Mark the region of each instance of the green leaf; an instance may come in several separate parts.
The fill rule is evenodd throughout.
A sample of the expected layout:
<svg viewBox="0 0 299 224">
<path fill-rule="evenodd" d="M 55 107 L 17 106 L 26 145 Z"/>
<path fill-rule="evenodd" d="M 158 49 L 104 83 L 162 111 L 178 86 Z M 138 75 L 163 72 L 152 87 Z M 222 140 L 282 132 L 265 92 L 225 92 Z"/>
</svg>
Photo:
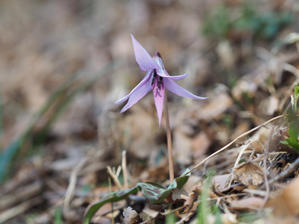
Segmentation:
<svg viewBox="0 0 299 224">
<path fill-rule="evenodd" d="M 296 127 L 295 124 L 291 124 L 289 128 L 289 132 L 288 130 L 290 137 L 289 136 L 289 141 L 294 147 L 299 149 L 299 145 L 298 141 L 299 131 Z"/>
<path fill-rule="evenodd" d="M 122 200 L 126 198 L 131 194 L 136 194 L 138 191 L 138 187 L 136 187 L 129 189 L 120 191 L 118 192 L 113 192 L 109 194 L 104 198 L 98 202 L 91 205 L 87 208 L 84 219 L 84 224 L 89 224 L 92 218 L 99 209 L 105 204 L 111 202 L 116 202 Z"/>
<path fill-rule="evenodd" d="M 54 224 L 63 224 L 62 212 L 62 208 L 60 207 L 58 207 L 57 209 L 56 207 L 55 214 Z"/>
<path fill-rule="evenodd" d="M 176 216 L 172 213 L 171 213 L 167 215 L 166 218 L 166 224 L 175 224 L 176 222 Z"/>
<path fill-rule="evenodd" d="M 299 144 L 298 140 L 299 134 L 299 130 L 296 126 L 295 123 L 291 123 L 289 126 L 288 132 L 289 136 L 288 138 L 283 141 L 280 142 L 294 149 L 299 153 Z"/>
<path fill-rule="evenodd" d="M 136 187 L 137 185 L 141 190 L 141 191 L 146 198 L 152 203 L 159 203 L 161 198 L 165 198 L 167 196 L 164 196 L 165 192 L 165 189 L 156 184 L 152 183 L 137 183 Z"/>
<path fill-rule="evenodd" d="M 188 180 L 190 174 L 186 175 L 189 170 L 186 170 L 182 176 L 176 178 L 172 184 L 165 188 L 158 184 L 154 183 L 147 182 L 143 182 L 137 183 L 135 187 L 129 189 L 116 192 L 113 192 L 109 194 L 101 200 L 89 206 L 86 211 L 84 219 L 84 224 L 89 224 L 92 218 L 95 214 L 103 205 L 107 203 L 116 202 L 122 200 L 126 198 L 131 194 L 136 194 L 140 190 L 148 200 L 152 203 L 160 203 L 170 195 L 174 189 L 181 189 Z"/>
<path fill-rule="evenodd" d="M 280 142 L 288 146 L 293 149 L 299 154 L 299 122 L 297 110 L 299 95 L 299 86 L 297 83 L 294 88 L 294 94 L 292 97 L 292 107 L 288 109 L 287 113 L 288 129 L 288 133 L 289 137 L 282 141 Z"/>
<path fill-rule="evenodd" d="M 299 85 L 295 85 L 294 90 L 294 103 L 293 108 L 294 106 L 294 112 L 297 113 L 297 109 L 299 96 Z"/>
</svg>

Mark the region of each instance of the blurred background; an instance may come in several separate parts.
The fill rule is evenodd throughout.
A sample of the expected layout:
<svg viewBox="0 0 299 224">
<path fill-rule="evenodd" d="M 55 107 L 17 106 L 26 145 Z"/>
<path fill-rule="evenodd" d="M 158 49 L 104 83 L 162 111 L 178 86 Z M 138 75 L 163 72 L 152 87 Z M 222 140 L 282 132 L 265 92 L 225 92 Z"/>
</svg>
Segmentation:
<svg viewBox="0 0 299 224">
<path fill-rule="evenodd" d="M 299 2 L 295 0 L 224 0 L 147 0 L 108 0 L 1 0 L 0 5 L 0 177 L 1 184 L 0 223 L 51 223 L 56 217 L 62 217 L 66 223 L 79 223 L 88 204 L 104 192 L 108 192 L 106 167 L 120 165 L 122 150 L 127 150 L 127 160 L 131 183 L 142 180 L 162 181 L 168 179 L 167 162 L 165 158 L 166 139 L 163 128 L 158 127 L 152 96 L 146 97 L 124 114 L 119 114 L 120 107 L 112 103 L 127 93 L 142 79 L 143 75 L 135 61 L 130 37 L 131 33 L 152 55 L 157 50 L 162 54 L 167 71 L 173 75 L 188 73 L 188 77 L 179 84 L 197 94 L 210 97 L 208 101 L 201 102 L 184 99 L 169 94 L 171 121 L 173 132 L 177 175 L 183 170 L 216 150 L 240 134 L 283 110 L 283 102 L 289 95 L 288 90 L 297 77 L 293 72 L 299 61 L 296 46 L 288 39 L 290 34 L 299 31 Z M 80 163 L 76 190 L 66 208 L 65 195 L 71 173 Z"/>
</svg>

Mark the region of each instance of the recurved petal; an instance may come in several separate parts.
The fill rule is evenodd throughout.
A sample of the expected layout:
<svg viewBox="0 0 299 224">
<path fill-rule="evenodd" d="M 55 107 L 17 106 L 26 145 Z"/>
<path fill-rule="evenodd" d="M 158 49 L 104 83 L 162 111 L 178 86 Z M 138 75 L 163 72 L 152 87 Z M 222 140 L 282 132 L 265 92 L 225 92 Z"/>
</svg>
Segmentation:
<svg viewBox="0 0 299 224">
<path fill-rule="evenodd" d="M 158 66 L 154 59 L 150 56 L 150 55 L 142 46 L 134 37 L 131 33 L 131 35 L 132 40 L 135 56 L 136 60 L 141 70 L 145 71 L 149 71 L 154 69 L 158 69 Z"/>
<path fill-rule="evenodd" d="M 182 87 L 173 81 L 173 80 L 165 78 L 166 79 L 163 79 L 166 90 L 167 89 L 173 93 L 179 96 L 185 97 L 187 98 L 196 99 L 200 100 L 207 99 L 207 97 L 202 97 L 195 95 Z"/>
<path fill-rule="evenodd" d="M 134 91 L 135 91 L 140 87 L 144 85 L 145 83 L 146 82 L 150 80 L 151 72 L 148 72 L 145 76 L 134 88 L 129 94 L 116 101 L 115 104 L 120 104 L 124 102 L 129 99 L 130 95 L 134 93 Z"/>
<path fill-rule="evenodd" d="M 135 104 L 149 92 L 152 88 L 150 81 L 150 79 L 149 79 L 143 83 L 142 84 L 135 87 L 134 89 L 135 90 L 130 93 L 128 102 L 127 103 L 122 109 L 120 112 L 122 113 L 129 109 L 129 108 Z"/>
<path fill-rule="evenodd" d="M 160 127 L 162 117 L 163 109 L 164 97 L 165 93 L 165 89 L 163 85 L 159 88 L 157 87 L 153 89 L 154 100 L 157 113 L 159 124 Z"/>
<path fill-rule="evenodd" d="M 162 77 L 167 78 L 174 80 L 181 80 L 187 77 L 189 75 L 187 74 L 172 76 L 168 75 L 167 73 L 161 73 L 163 72 L 157 74 Z"/>
</svg>

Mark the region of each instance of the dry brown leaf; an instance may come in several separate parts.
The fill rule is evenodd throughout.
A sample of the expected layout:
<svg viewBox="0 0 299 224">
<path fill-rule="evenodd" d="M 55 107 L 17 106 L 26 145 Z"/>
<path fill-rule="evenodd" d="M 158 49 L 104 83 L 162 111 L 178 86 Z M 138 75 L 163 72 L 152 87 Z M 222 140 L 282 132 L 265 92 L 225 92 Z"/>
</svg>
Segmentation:
<svg viewBox="0 0 299 224">
<path fill-rule="evenodd" d="M 277 216 L 271 216 L 269 217 L 265 220 L 264 221 L 265 224 L 298 224 L 299 222 L 299 218 L 294 216 L 285 216 L 281 217 Z"/>
<path fill-rule="evenodd" d="M 152 154 L 154 149 L 157 149 L 156 144 L 156 140 L 159 129 L 158 128 L 158 123 L 156 118 L 154 114 L 150 113 L 141 107 L 141 105 L 137 105 L 132 107 L 130 111 L 131 113 L 126 116 L 122 118 L 121 122 L 116 130 L 120 133 L 123 133 L 124 143 L 125 148 L 128 148 L 128 151 L 132 153 L 138 157 L 143 159 L 148 157 Z"/>
<path fill-rule="evenodd" d="M 239 124 L 237 126 L 234 130 L 231 136 L 231 139 L 235 139 L 236 138 L 240 135 L 244 133 L 249 130 L 249 123 L 245 121 L 243 122 L 242 122 Z"/>
<path fill-rule="evenodd" d="M 176 161 L 181 164 L 185 164 L 186 165 L 191 163 L 192 161 L 192 153 L 191 149 L 192 145 L 192 138 L 188 136 L 183 132 L 180 130 L 178 130 L 174 132 L 174 153 L 176 157 Z"/>
<path fill-rule="evenodd" d="M 270 96 L 270 97 L 263 99 L 260 103 L 258 107 L 258 110 L 264 115 L 270 116 L 274 114 L 278 109 L 279 105 L 279 100 L 274 96 Z"/>
<path fill-rule="evenodd" d="M 276 215 L 284 215 L 282 216 L 289 215 L 299 215 L 299 190 L 298 192 L 299 186 L 299 177 L 296 177 L 296 178 L 286 185 L 285 187 L 275 194 L 273 198 L 271 198 L 267 204 L 267 207 L 272 207 Z"/>
<path fill-rule="evenodd" d="M 165 179 L 167 179 L 169 175 L 167 167 L 167 163 L 166 159 L 164 159 L 159 166 L 153 167 L 154 168 L 149 168 L 142 172 L 142 173 L 139 178 L 142 181 L 149 181 L 153 182 L 158 181 L 165 181 Z"/>
<path fill-rule="evenodd" d="M 204 132 L 201 132 L 193 138 L 192 143 L 192 147 L 193 155 L 195 160 L 198 159 L 205 154 L 209 147 L 210 147 L 211 143 L 210 139 L 208 137 Z"/>
<path fill-rule="evenodd" d="M 227 183 L 229 179 L 230 175 L 231 174 L 226 174 L 222 175 L 217 175 L 213 177 L 213 185 L 215 189 L 215 190 L 217 193 L 221 193 L 228 190 L 228 183 Z"/>
<path fill-rule="evenodd" d="M 210 101 L 201 108 L 198 112 L 196 116 L 200 119 L 205 120 L 211 120 L 216 118 L 222 115 L 222 113 L 228 109 L 232 104 L 233 102 L 231 98 L 226 92 L 226 91 L 219 88 L 219 90 L 216 89 L 214 93 L 214 94 L 218 96 L 213 97 L 213 96 L 210 97 Z"/>
<path fill-rule="evenodd" d="M 251 80 L 248 80 L 244 78 L 240 80 L 239 80 L 233 90 L 232 93 L 235 99 L 236 98 L 237 100 L 241 100 L 243 93 L 246 93 L 250 95 L 251 96 L 255 93 L 258 87 L 256 83 Z"/>
<path fill-rule="evenodd" d="M 236 57 L 233 51 L 232 46 L 229 41 L 221 41 L 217 46 L 216 50 L 218 55 L 220 59 L 221 64 L 225 67 L 225 68 L 230 69 L 234 66 L 236 59 Z"/>
<path fill-rule="evenodd" d="M 264 149 L 264 147 L 270 134 L 270 132 L 271 128 L 262 128 L 256 132 L 248 141 L 248 148 L 255 151 L 255 152 L 259 153 L 263 153 Z"/>
<path fill-rule="evenodd" d="M 234 200 L 230 202 L 230 208 L 240 210 L 244 210 L 251 209 L 255 210 L 260 209 L 264 206 L 264 199 L 257 197 L 249 197 L 251 198 L 246 198 L 238 200 Z"/>
<path fill-rule="evenodd" d="M 150 208 L 149 207 L 147 204 L 140 214 L 140 218 L 141 216 L 142 220 L 147 221 L 155 219 L 159 214 L 159 212 L 154 210 Z"/>
<path fill-rule="evenodd" d="M 184 185 L 184 191 L 188 194 L 187 196 L 183 195 L 182 198 L 186 199 L 185 200 L 184 204 L 185 208 L 182 214 L 180 214 L 180 217 L 184 217 L 184 220 L 186 220 L 190 218 L 189 216 L 190 213 L 194 213 L 197 209 L 197 205 L 196 201 L 201 192 L 202 183 L 201 182 L 202 179 L 197 176 L 191 175 L 189 178 L 188 182 Z M 185 215 L 188 214 L 187 216 Z"/>
<path fill-rule="evenodd" d="M 243 164 L 238 167 L 234 170 L 235 179 L 239 181 L 246 186 L 257 186 L 264 182 L 264 177 L 262 169 L 257 165 L 254 164 L 250 162 Z"/>
</svg>

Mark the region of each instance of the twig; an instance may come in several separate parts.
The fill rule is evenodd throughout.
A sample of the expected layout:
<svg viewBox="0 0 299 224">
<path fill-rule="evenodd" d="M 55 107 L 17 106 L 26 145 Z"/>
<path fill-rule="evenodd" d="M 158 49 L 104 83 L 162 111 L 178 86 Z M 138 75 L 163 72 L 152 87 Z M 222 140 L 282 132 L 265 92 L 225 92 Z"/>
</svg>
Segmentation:
<svg viewBox="0 0 299 224">
<path fill-rule="evenodd" d="M 227 186 L 226 189 L 229 189 L 231 185 L 233 178 L 234 172 L 239 163 L 239 162 L 241 159 L 241 157 L 246 149 L 247 149 L 248 145 L 249 144 L 244 144 L 246 145 L 241 146 L 241 149 L 236 160 L 231 172 L 229 178 L 227 182 Z"/>
<path fill-rule="evenodd" d="M 167 96 L 165 92 L 165 99 L 164 103 L 165 111 L 166 127 L 167 137 L 167 141 L 168 155 L 169 171 L 170 183 L 172 183 L 174 179 L 174 171 L 173 158 L 172 141 L 171 130 L 170 126 L 169 115 L 168 107 Z"/>
<path fill-rule="evenodd" d="M 284 117 L 284 115 L 279 115 L 263 123 L 248 131 L 240 135 L 232 141 L 217 151 L 213 153 L 204 159 L 189 170 L 185 175 L 189 174 L 190 173 L 199 167 L 203 164 L 210 159 L 214 157 L 220 153 L 224 151 L 233 144 L 240 139 L 249 134 L 270 123 L 276 120 L 280 119 Z"/>
<path fill-rule="evenodd" d="M 245 189 L 242 191 L 248 193 L 252 195 L 256 195 L 260 196 L 265 197 L 267 193 L 266 192 L 261 190 L 253 189 L 245 188 L 247 189 Z"/>
<path fill-rule="evenodd" d="M 272 127 L 269 138 L 268 139 L 266 145 L 264 149 L 264 159 L 263 164 L 264 162 L 263 166 L 264 170 L 263 174 L 264 172 L 264 177 L 266 190 L 266 194 L 264 198 L 264 204 L 263 208 L 265 206 L 269 198 L 270 190 L 267 172 L 267 162 L 269 153 L 269 149 L 273 134 L 273 127 Z"/>
<path fill-rule="evenodd" d="M 9 193 L 11 194 L 5 194 L 1 196 L 0 205 L 0 210 L 2 210 L 6 209 L 11 206 L 21 202 L 23 202 L 27 199 L 37 195 L 41 193 L 42 189 L 42 184 L 40 181 L 36 181 L 31 184 L 26 186 L 19 186 L 19 189 L 15 190 L 16 191 Z"/>
<path fill-rule="evenodd" d="M 122 186 L 119 181 L 117 176 L 116 175 L 112 170 L 110 166 L 108 166 L 107 169 L 108 174 L 110 175 L 113 181 L 116 185 L 119 190 L 123 189 L 122 188 Z"/>
<path fill-rule="evenodd" d="M 126 156 L 126 152 L 125 149 L 122 153 L 122 169 L 124 180 L 124 188 L 127 189 L 128 189 L 128 176 L 127 169 Z"/>
<path fill-rule="evenodd" d="M 283 171 L 278 175 L 274 177 L 274 178 L 269 181 L 269 184 L 272 184 L 277 181 L 287 176 L 296 169 L 297 169 L 298 166 L 299 168 L 299 158 L 297 158 L 287 169 Z"/>
<path fill-rule="evenodd" d="M 116 177 L 118 178 L 122 169 L 121 166 L 118 166 L 116 171 L 115 172 L 115 167 L 112 168 Z"/>
<path fill-rule="evenodd" d="M 64 202 L 63 209 L 63 213 L 66 214 L 70 211 L 70 203 L 73 196 L 76 185 L 78 174 L 82 168 L 85 164 L 87 160 L 88 159 L 84 158 L 79 163 L 73 170 L 70 177 L 68 188 L 67 188 L 65 197 Z"/>
<path fill-rule="evenodd" d="M 2 212 L 1 211 L 0 218 L 0 223 L 4 223 L 10 219 L 11 219 L 23 213 L 34 206 L 42 202 L 42 198 L 39 196 L 36 197 L 30 200 L 24 202 L 16 206 Z"/>
</svg>

